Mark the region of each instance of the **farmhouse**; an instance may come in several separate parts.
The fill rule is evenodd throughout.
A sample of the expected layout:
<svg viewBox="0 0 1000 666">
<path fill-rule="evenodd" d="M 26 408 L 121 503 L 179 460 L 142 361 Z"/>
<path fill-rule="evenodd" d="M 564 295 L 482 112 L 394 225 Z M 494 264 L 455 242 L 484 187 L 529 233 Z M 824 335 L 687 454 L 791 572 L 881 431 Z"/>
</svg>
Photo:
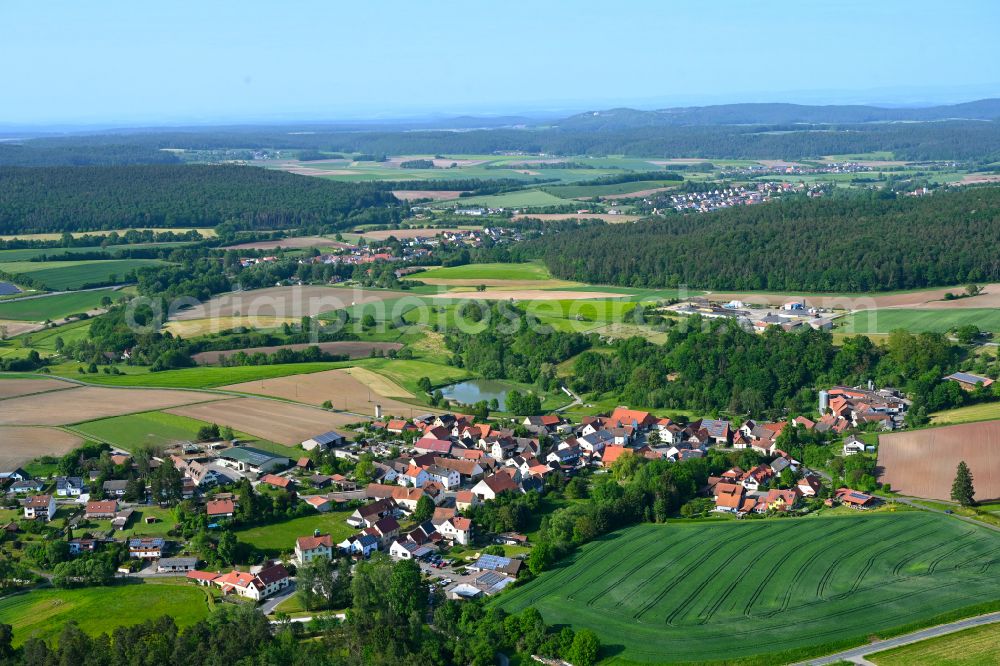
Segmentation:
<svg viewBox="0 0 1000 666">
<path fill-rule="evenodd" d="M 211 582 L 220 587 L 224 594 L 234 594 L 257 601 L 264 599 L 287 587 L 290 581 L 288 573 L 283 564 L 271 564 L 253 573 L 234 571 L 214 578 Z"/>
</svg>

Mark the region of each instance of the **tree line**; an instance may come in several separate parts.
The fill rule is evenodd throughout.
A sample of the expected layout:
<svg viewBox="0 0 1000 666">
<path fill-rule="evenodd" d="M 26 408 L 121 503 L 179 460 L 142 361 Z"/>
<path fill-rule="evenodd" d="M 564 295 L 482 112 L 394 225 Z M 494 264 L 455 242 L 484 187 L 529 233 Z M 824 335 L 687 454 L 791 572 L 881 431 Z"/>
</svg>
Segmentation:
<svg viewBox="0 0 1000 666">
<path fill-rule="evenodd" d="M 12 167 L 0 168 L 0 234 L 64 231 L 81 231 L 138 227 L 213 227 L 226 223 L 229 229 L 282 229 L 316 225 L 332 229 L 360 223 L 360 219 L 386 224 L 398 221 L 397 200 L 388 192 L 367 183 L 341 183 L 252 167 L 228 165 L 136 165 L 128 166 L 101 166 L 26 168 Z M 376 215 L 362 212 L 377 209 Z"/>
</svg>

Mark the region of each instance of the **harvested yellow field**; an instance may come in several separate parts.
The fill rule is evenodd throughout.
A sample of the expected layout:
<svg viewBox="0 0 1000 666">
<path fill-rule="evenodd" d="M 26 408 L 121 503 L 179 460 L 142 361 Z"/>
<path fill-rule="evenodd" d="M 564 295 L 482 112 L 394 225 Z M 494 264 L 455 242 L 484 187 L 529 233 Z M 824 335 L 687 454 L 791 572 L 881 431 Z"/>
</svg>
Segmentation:
<svg viewBox="0 0 1000 666">
<path fill-rule="evenodd" d="M 190 405 L 166 410 L 167 412 L 237 429 L 262 439 L 294 447 L 313 436 L 363 420 L 359 416 L 328 411 L 281 401 L 250 398 L 235 398 Z M 275 380 L 265 380 L 266 385 Z"/>
<path fill-rule="evenodd" d="M 66 425 L 101 418 L 160 409 L 210 400 L 218 400 L 218 396 L 202 392 L 178 390 L 90 387 L 79 387 L 66 390 L 12 398 L 0 401 L 0 423 L 7 425 Z"/>
<path fill-rule="evenodd" d="M 295 324 L 300 323 L 300 319 L 289 317 L 257 316 L 233 316 L 229 317 L 209 318 L 177 321 L 169 321 L 163 328 L 174 335 L 179 335 L 186 338 L 218 333 L 224 330 L 243 327 L 261 330 L 280 327 L 284 323 Z"/>
<path fill-rule="evenodd" d="M 55 428 L 15 427 L 0 426 L 0 469 L 9 469 L 23 465 L 38 457 L 47 455 L 61 456 L 82 444 L 83 440 L 78 436 Z"/>
<path fill-rule="evenodd" d="M 343 372 L 356 379 L 376 393 L 384 397 L 391 397 L 414 398 L 413 394 L 381 375 L 365 368 L 359 367 L 351 367 L 343 370 Z"/>
<path fill-rule="evenodd" d="M 203 238 L 213 238 L 217 235 L 215 229 L 211 228 L 139 228 L 135 231 L 151 231 L 155 233 L 162 233 L 171 232 L 179 234 L 186 233 L 193 230 L 198 232 Z M 62 239 L 63 233 L 37 233 L 30 234 L 0 235 L 0 240 L 6 241 L 15 239 L 24 240 L 37 240 L 48 241 Z M 93 236 L 102 236 L 110 234 L 111 230 L 105 231 L 72 232 L 73 238 L 78 238 L 86 235 Z M 115 230 L 120 234 L 124 234 L 128 229 Z"/>
<path fill-rule="evenodd" d="M 240 383 L 221 387 L 222 389 L 295 401 L 319 406 L 329 400 L 335 409 L 367 417 L 373 418 L 376 403 L 382 405 L 383 415 L 408 416 L 416 412 L 423 413 L 430 411 L 425 408 L 412 405 L 395 399 L 413 397 L 403 389 L 386 378 L 367 370 L 354 376 L 344 369 L 327 371 Z M 383 395 L 380 390 L 388 392 L 391 396 Z M 359 417 L 351 417 L 351 421 L 358 421 Z M 360 368 L 351 368 L 352 373 Z"/>
</svg>

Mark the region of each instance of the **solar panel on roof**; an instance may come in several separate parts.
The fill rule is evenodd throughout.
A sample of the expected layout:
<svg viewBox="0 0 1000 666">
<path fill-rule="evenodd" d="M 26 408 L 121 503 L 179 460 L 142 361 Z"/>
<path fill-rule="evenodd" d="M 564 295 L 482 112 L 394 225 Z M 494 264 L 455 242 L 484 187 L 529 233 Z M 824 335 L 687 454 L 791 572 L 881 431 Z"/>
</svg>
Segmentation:
<svg viewBox="0 0 1000 666">
<path fill-rule="evenodd" d="M 502 580 L 507 577 L 494 571 L 483 574 L 476 579 L 476 582 L 485 586 L 491 587 L 502 581 Z"/>
<path fill-rule="evenodd" d="M 858 500 L 865 500 L 869 497 L 868 496 L 860 493 L 855 492 L 850 494 L 851 497 Z"/>
<path fill-rule="evenodd" d="M 509 565 L 511 559 L 506 557 L 486 554 L 481 556 L 476 563 L 477 568 L 494 570 Z"/>
</svg>

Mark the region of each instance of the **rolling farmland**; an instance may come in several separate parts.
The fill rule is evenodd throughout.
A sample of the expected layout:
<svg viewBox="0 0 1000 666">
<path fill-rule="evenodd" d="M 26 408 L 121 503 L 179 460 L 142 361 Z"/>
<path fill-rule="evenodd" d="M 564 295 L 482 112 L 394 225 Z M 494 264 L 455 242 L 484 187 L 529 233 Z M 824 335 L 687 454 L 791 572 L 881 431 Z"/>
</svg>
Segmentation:
<svg viewBox="0 0 1000 666">
<path fill-rule="evenodd" d="M 34 321 L 42 321 L 50 319 L 58 319 L 73 314 L 81 313 L 98 307 L 104 297 L 110 297 L 113 301 L 121 296 L 113 289 L 99 290 L 78 292 L 28 298 L 4 302 L 0 302 L 0 319 Z"/>
<path fill-rule="evenodd" d="M 0 271 L 15 275 L 25 275 L 51 289 L 79 289 L 91 284 L 104 284 L 112 281 L 110 277 L 115 276 L 115 281 L 123 281 L 127 273 L 144 266 L 156 265 L 163 262 L 153 259 L 124 259 L 122 260 L 92 260 L 70 261 L 30 262 L 25 261 L 0 263 Z"/>
<path fill-rule="evenodd" d="M 750 658 L 781 651 L 792 658 L 865 641 L 868 636 L 910 624 L 927 622 L 944 613 L 996 600 L 1000 586 L 994 570 L 1000 562 L 1000 535 L 944 516 L 915 512 L 904 512 L 788 520 L 637 526 L 611 534 L 582 548 L 568 563 L 499 598 L 498 605 L 513 613 L 535 605 L 547 622 L 590 628 L 599 634 L 613 663 L 664 663 Z"/>
</svg>

